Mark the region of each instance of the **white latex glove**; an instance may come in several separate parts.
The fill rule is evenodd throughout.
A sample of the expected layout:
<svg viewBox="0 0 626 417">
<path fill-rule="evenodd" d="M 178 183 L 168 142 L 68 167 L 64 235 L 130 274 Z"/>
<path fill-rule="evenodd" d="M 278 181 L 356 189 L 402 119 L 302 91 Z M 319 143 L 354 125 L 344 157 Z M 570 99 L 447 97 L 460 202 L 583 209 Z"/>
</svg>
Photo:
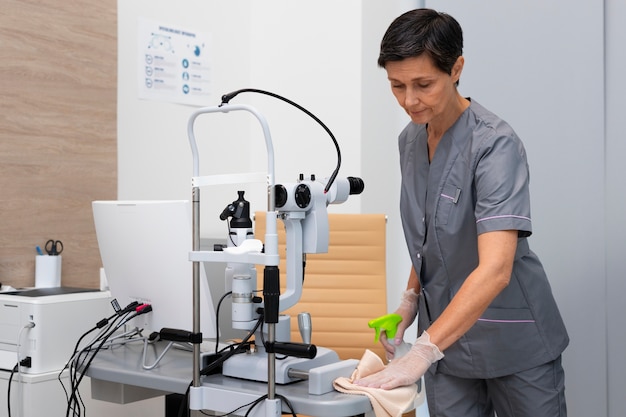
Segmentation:
<svg viewBox="0 0 626 417">
<path fill-rule="evenodd" d="M 364 378 L 354 381 L 356 385 L 373 388 L 379 388 L 387 390 L 412 384 L 419 380 L 431 365 L 444 357 L 438 347 L 430 342 L 430 337 L 425 330 L 407 354 L 389 363 L 383 370 Z"/>
<path fill-rule="evenodd" d="M 413 322 L 417 316 L 418 304 L 418 295 L 415 290 L 412 288 L 405 291 L 402 296 L 400 304 L 395 313 L 400 315 L 402 317 L 402 321 L 398 324 L 396 333 L 393 342 L 387 338 L 386 332 L 381 332 L 380 341 L 384 348 L 388 360 L 394 359 L 396 348 L 403 343 L 403 337 L 406 330 Z"/>
</svg>

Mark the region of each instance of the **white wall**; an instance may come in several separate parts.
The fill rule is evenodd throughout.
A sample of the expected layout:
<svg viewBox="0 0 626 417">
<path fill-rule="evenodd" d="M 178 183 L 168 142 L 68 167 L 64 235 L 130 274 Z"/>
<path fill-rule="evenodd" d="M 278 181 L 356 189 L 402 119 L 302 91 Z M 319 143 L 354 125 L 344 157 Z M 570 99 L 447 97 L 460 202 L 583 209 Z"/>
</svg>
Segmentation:
<svg viewBox="0 0 626 417">
<path fill-rule="evenodd" d="M 531 192 L 534 235 L 530 238 L 531 246 L 543 260 L 572 340 L 564 355 L 566 378 L 566 394 L 570 416 L 607 415 L 607 372 L 614 364 L 606 360 L 613 335 L 607 332 L 607 266 L 605 260 L 607 248 L 607 225 L 624 231 L 624 218 L 613 218 L 614 222 L 605 223 L 605 214 L 624 210 L 624 202 L 606 201 L 605 166 L 607 155 L 605 139 L 605 119 L 604 2 L 600 0 L 583 2 L 551 1 L 502 2 L 495 0 L 484 0 L 471 3 L 448 1 L 427 2 L 427 6 L 435 6 L 455 16 L 464 28 L 466 66 L 460 87 L 462 93 L 472 97 L 510 122 L 526 144 L 531 170 Z M 616 178 L 624 175 L 624 167 L 610 164 Z M 624 270 L 623 260 L 612 268 Z M 623 109 L 616 96 L 613 105 Z M 623 391 L 623 380 L 615 390 Z M 624 146 L 614 143 L 622 151 Z"/>
<path fill-rule="evenodd" d="M 240 2 L 236 4 L 186 0 L 181 2 L 149 1 L 119 1 L 119 186 L 118 199 L 190 198 L 191 157 L 186 132 L 187 122 L 193 107 L 137 99 L 135 67 L 137 18 L 143 17 L 210 33 L 213 39 L 212 74 L 213 97 L 207 106 L 219 105 L 221 94 L 242 88 L 251 87 L 279 94 L 303 106 L 320 118 L 336 136 L 342 151 L 342 166 L 340 176 L 361 176 L 360 114 L 360 2 L 355 0 L 335 4 L 329 1 L 317 7 L 303 9 L 291 1 Z M 245 92 L 231 102 L 253 105 L 267 118 L 274 143 L 277 182 L 295 182 L 299 173 L 314 174 L 322 178 L 331 175 L 337 160 L 334 146 L 325 131 L 304 113 L 277 99 Z M 201 174 L 211 174 L 266 171 L 267 167 L 265 145 L 257 122 L 246 114 L 202 115 L 197 122 L 197 137 L 201 147 Z M 236 199 L 236 188 L 222 186 L 202 189 L 203 234 L 215 237 L 225 235 L 225 226 L 215 218 L 226 204 Z M 265 210 L 265 184 L 249 184 L 238 187 L 244 189 L 255 210 Z M 331 206 L 333 211 L 360 212 L 360 198 L 356 197 L 339 206 Z"/>
<path fill-rule="evenodd" d="M 360 102 L 361 86 L 359 52 L 360 38 L 359 34 L 361 21 L 360 2 L 356 0 L 328 3 L 324 6 L 302 7 L 301 3 L 285 0 L 276 0 L 268 2 L 252 2 L 251 39 L 251 86 L 276 93 L 292 100 L 301 105 L 321 119 L 333 133 L 340 145 L 342 152 L 341 176 L 360 176 L 360 111 L 355 104 Z M 237 98 L 237 102 L 253 102 L 268 118 L 275 145 L 277 182 L 296 182 L 299 173 L 314 174 L 321 178 L 331 175 L 337 160 L 334 146 L 331 139 L 317 123 L 299 110 L 281 101 L 263 96 L 246 94 Z M 335 209 L 359 211 L 359 199 L 354 198 Z M 263 153 L 265 147 L 252 145 L 253 163 L 258 161 L 258 155 Z"/>
<path fill-rule="evenodd" d="M 459 89 L 510 122 L 526 144 L 530 163 L 534 234 L 529 241 L 546 266 L 572 340 L 564 356 L 570 416 L 605 415 L 613 417 L 624 415 L 625 362 L 622 358 L 626 343 L 621 319 L 626 312 L 620 296 L 623 292 L 625 208 L 622 180 L 626 169 L 620 163 L 626 150 L 618 123 L 622 112 L 623 75 L 626 65 L 621 41 L 626 35 L 620 23 L 626 15 L 621 0 L 593 0 L 573 5 L 565 0 L 513 2 L 486 0 L 471 2 L 441 0 L 425 4 L 452 13 L 464 27 L 466 65 Z M 192 107 L 137 100 L 135 83 L 136 19 L 141 16 L 212 33 L 214 46 L 213 106 L 223 93 L 248 86 L 279 93 L 311 110 L 333 131 L 341 146 L 343 159 L 342 176 L 360 176 L 366 181 L 366 192 L 330 209 L 342 212 L 382 212 L 388 215 L 388 306 L 393 310 L 404 287 L 409 266 L 397 211 L 399 179 L 396 136 L 407 120 L 393 100 L 384 73 L 375 66 L 381 36 L 393 18 L 421 2 L 404 0 L 376 2 L 322 0 L 303 4 L 282 0 L 225 2 L 140 0 L 119 2 L 119 199 L 189 198 L 191 162 L 185 127 Z M 328 176 L 336 163 L 334 149 L 327 135 L 310 119 L 284 103 L 265 97 L 243 93 L 232 102 L 252 104 L 268 117 L 276 152 L 276 177 L 279 182 L 293 182 L 299 172 Z M 236 115 L 223 115 L 200 124 L 206 174 L 265 170 L 265 150 L 255 121 Z M 204 237 L 224 237 L 225 227 L 216 217 L 226 204 L 237 197 L 231 186 L 202 191 Z M 266 208 L 263 183 L 243 187 L 257 211 Z M 605 65 L 605 27 L 607 52 Z"/>
<path fill-rule="evenodd" d="M 361 98 L 362 152 L 361 156 L 363 171 L 367 178 L 366 196 L 362 202 L 362 211 L 366 213 L 385 213 L 387 218 L 387 302 L 389 311 L 394 311 L 399 304 L 401 292 L 405 290 L 410 266 L 410 261 L 402 230 L 399 209 L 400 181 L 399 156 L 397 141 L 398 134 L 409 121 L 408 116 L 398 105 L 391 92 L 386 72 L 377 66 L 380 42 L 389 25 L 397 16 L 406 11 L 420 6 L 420 1 L 402 1 L 392 3 L 386 2 L 363 2 L 363 25 L 361 30 L 362 44 L 361 61 L 362 85 Z M 412 342 L 415 338 L 417 330 L 415 323 L 405 334 L 405 339 Z"/>
<path fill-rule="evenodd" d="M 118 199 L 191 199 L 192 158 L 187 133 L 187 122 L 195 107 L 156 101 L 139 100 L 136 75 L 138 18 L 142 17 L 165 24 L 210 34 L 212 39 L 211 80 L 212 97 L 206 106 L 218 105 L 222 94 L 248 85 L 250 81 L 250 17 L 251 9 L 249 1 L 227 2 L 210 2 L 199 0 L 187 0 L 174 2 L 142 0 L 128 1 L 119 0 L 118 5 Z M 249 172 L 249 119 L 239 115 L 219 116 L 198 120 L 196 133 L 203 158 L 201 164 L 201 174 Z M 218 198 L 212 199 L 209 192 L 203 191 L 206 214 L 202 221 L 208 229 L 228 202 L 237 199 L 236 191 L 224 192 Z M 225 234 L 225 227 L 218 219 L 213 234 Z"/>
</svg>

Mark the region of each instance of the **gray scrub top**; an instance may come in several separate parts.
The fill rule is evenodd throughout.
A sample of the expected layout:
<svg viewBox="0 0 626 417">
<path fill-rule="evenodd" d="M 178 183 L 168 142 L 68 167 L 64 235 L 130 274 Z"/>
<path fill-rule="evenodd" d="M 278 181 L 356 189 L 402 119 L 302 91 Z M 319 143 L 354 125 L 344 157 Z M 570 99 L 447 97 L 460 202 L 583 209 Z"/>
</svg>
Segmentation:
<svg viewBox="0 0 626 417">
<path fill-rule="evenodd" d="M 400 161 L 402 178 L 400 208 L 404 232 L 413 265 L 419 276 L 422 290 L 420 294 L 418 324 L 420 333 L 439 317 L 468 276 L 478 265 L 477 236 L 482 233 L 500 230 L 518 230 L 518 243 L 510 283 L 495 299 L 481 317 L 465 335 L 445 351 L 445 357 L 430 369 L 461 377 L 492 378 L 511 374 L 546 363 L 558 357 L 568 344 L 569 339 L 544 270 L 538 258 L 529 248 L 527 237 L 531 235 L 529 172 L 523 144 L 508 124 L 472 100 L 470 105 L 441 139 L 432 161 L 428 160 L 426 126 L 410 123 L 399 136 Z"/>
</svg>

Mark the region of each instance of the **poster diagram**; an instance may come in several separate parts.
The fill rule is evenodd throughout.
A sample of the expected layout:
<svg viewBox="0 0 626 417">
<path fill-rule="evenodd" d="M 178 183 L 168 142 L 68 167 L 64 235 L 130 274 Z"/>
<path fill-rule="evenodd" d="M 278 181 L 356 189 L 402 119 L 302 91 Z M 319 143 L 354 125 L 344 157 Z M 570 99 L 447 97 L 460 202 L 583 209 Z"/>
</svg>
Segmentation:
<svg viewBox="0 0 626 417">
<path fill-rule="evenodd" d="M 210 93 L 210 39 L 208 34 L 184 29 L 141 18 L 138 25 L 138 93 L 140 99 L 158 100 L 200 106 L 209 105 Z"/>
</svg>

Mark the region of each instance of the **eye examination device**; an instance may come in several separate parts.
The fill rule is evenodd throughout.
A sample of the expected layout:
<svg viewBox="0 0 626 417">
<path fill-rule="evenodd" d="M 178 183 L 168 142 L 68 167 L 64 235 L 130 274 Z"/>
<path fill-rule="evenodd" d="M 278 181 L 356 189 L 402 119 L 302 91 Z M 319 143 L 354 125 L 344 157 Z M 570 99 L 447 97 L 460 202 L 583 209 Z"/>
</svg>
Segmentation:
<svg viewBox="0 0 626 417">
<path fill-rule="evenodd" d="M 188 254 L 193 266 L 194 309 L 193 316 L 193 333 L 201 333 L 200 290 L 200 267 L 202 262 L 221 262 L 226 264 L 225 274 L 226 286 L 232 289 L 232 327 L 250 332 L 246 342 L 254 335 L 254 344 L 249 344 L 247 349 L 240 347 L 225 354 L 219 359 L 223 375 L 266 382 L 268 390 L 264 403 L 264 416 L 281 416 L 281 401 L 275 393 L 276 384 L 284 384 L 305 379 L 309 379 L 309 393 L 322 394 L 332 389 L 332 380 L 341 373 L 350 372 L 356 366 L 353 361 L 341 361 L 333 350 L 310 344 L 310 318 L 303 314 L 298 319 L 304 344 L 290 341 L 290 317 L 282 313 L 297 303 L 301 299 L 306 254 L 328 252 L 328 204 L 343 204 L 351 195 L 360 194 L 364 189 L 364 182 L 358 177 L 337 177 L 341 159 L 339 148 L 332 134 L 321 121 L 300 106 L 277 95 L 259 90 L 245 89 L 223 96 L 221 106 L 201 108 L 193 113 L 188 122 L 188 135 L 193 157 L 192 196 L 193 250 Z M 293 183 L 276 183 L 274 176 L 274 150 L 268 125 L 264 116 L 251 106 L 228 103 L 241 92 L 263 93 L 285 101 L 299 108 L 318 122 L 329 134 L 335 143 L 338 159 L 337 167 L 330 177 L 320 180 L 313 175 L 306 177 L 302 175 Z M 267 173 L 199 176 L 199 154 L 194 129 L 196 119 L 201 116 L 215 114 L 226 114 L 232 112 L 245 112 L 254 116 L 262 128 L 267 152 Z M 266 227 L 265 237 L 254 237 L 250 204 L 246 199 L 243 191 L 237 190 L 237 198 L 227 205 L 219 216 L 220 220 L 228 222 L 229 235 L 225 246 L 209 251 L 200 250 L 200 187 L 256 181 L 260 178 L 266 182 L 267 192 Z M 207 370 L 202 361 L 199 343 L 194 345 L 194 374 L 189 398 L 190 410 L 210 408 L 211 399 L 202 385 L 201 379 Z M 277 226 L 279 219 L 284 225 L 286 236 L 286 290 L 281 294 Z M 262 294 L 258 292 L 257 265 L 263 267 Z"/>
</svg>

